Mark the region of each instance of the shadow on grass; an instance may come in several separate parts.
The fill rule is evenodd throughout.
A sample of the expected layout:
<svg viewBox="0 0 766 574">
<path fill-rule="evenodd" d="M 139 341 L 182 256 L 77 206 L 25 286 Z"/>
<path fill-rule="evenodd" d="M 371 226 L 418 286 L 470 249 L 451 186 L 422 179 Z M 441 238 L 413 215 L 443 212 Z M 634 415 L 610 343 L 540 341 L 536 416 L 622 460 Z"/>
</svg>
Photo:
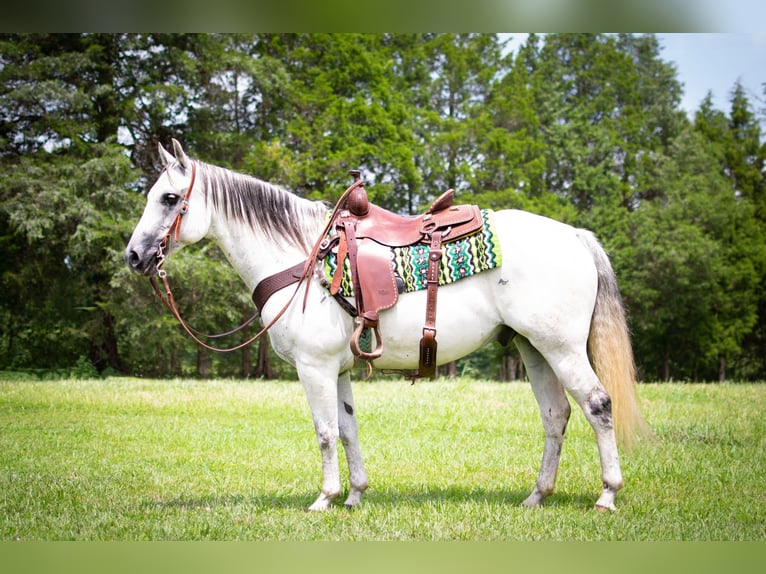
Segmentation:
<svg viewBox="0 0 766 574">
<path fill-rule="evenodd" d="M 459 485 L 433 488 L 426 485 L 417 491 L 409 490 L 396 491 L 389 489 L 378 491 L 368 491 L 363 500 L 363 505 L 390 506 L 405 504 L 412 506 L 425 505 L 454 504 L 485 504 L 493 506 L 499 506 L 520 507 L 530 491 L 468 487 L 464 487 Z M 555 492 L 544 501 L 543 507 L 569 507 L 592 508 L 597 497 L 593 494 L 572 494 L 564 492 Z"/>
<path fill-rule="evenodd" d="M 182 496 L 165 500 L 148 500 L 144 502 L 143 507 L 153 509 L 172 509 L 208 511 L 224 508 L 247 507 L 255 510 L 276 509 L 306 509 L 313 499 L 308 495 L 284 495 L 276 493 L 266 493 L 262 495 L 256 494 L 251 495 L 233 494 L 212 494 L 197 496 Z"/>
<path fill-rule="evenodd" d="M 455 486 L 433 488 L 426 485 L 416 490 L 410 489 L 397 490 L 387 489 L 369 489 L 362 499 L 361 508 L 392 508 L 402 505 L 410 507 L 430 507 L 442 505 L 459 504 L 519 507 L 529 493 L 516 490 L 479 488 Z M 198 496 L 183 496 L 166 500 L 145 501 L 144 507 L 158 508 L 192 510 L 214 510 L 223 508 L 246 507 L 255 511 L 272 509 L 289 510 L 306 510 L 313 501 L 316 493 L 307 491 L 306 495 L 296 494 L 287 495 L 276 492 L 249 495 L 235 494 L 213 494 Z M 594 506 L 597 494 L 573 494 L 565 492 L 556 492 L 545 500 L 543 507 L 552 507 L 590 509 Z M 333 504 L 341 509 L 346 493 L 342 493 Z"/>
</svg>

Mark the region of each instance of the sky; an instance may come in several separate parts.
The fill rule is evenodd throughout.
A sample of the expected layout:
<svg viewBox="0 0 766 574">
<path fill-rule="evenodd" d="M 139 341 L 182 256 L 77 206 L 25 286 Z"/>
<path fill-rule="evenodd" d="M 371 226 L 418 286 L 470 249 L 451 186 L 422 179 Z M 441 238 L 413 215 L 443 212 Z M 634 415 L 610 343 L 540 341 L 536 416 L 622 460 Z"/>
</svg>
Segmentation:
<svg viewBox="0 0 766 574">
<path fill-rule="evenodd" d="M 747 33 L 718 33 L 656 34 L 662 47 L 661 58 L 676 65 L 678 80 L 683 84 L 684 92 L 681 107 L 692 117 L 707 93 L 712 91 L 714 108 L 729 113 L 729 93 L 739 79 L 756 113 L 766 108 L 763 85 L 766 81 L 766 33 Z M 513 49 L 525 41 L 527 34 L 512 34 L 509 46 Z"/>
<path fill-rule="evenodd" d="M 728 112 L 730 108 L 729 97 L 732 88 L 739 79 L 746 91 L 746 95 L 757 111 L 762 110 L 766 105 L 763 85 L 766 81 L 766 33 L 696 33 L 692 34 L 658 34 L 658 39 L 663 47 L 662 58 L 675 64 L 678 71 L 678 77 L 684 86 L 684 95 L 681 108 L 693 113 L 710 90 L 713 95 L 713 101 L 717 109 Z"/>
</svg>

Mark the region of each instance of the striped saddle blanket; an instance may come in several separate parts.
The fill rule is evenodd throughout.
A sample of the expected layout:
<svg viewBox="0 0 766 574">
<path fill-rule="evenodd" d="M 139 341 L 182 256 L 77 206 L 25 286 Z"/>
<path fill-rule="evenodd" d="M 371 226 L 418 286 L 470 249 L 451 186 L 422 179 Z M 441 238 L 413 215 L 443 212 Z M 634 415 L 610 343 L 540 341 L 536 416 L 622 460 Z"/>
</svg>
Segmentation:
<svg viewBox="0 0 766 574">
<path fill-rule="evenodd" d="M 451 242 L 445 242 L 441 258 L 439 276 L 439 286 L 447 285 L 478 273 L 498 267 L 502 262 L 502 254 L 494 232 L 493 214 L 492 210 L 481 210 L 483 226 L 479 233 Z M 399 294 L 426 289 L 426 284 L 430 247 L 427 243 L 419 243 L 414 245 L 390 248 L 391 265 L 396 279 Z M 353 297 L 353 287 L 349 259 L 344 260 L 344 269 L 339 294 L 345 297 Z M 332 281 L 337 268 L 337 256 L 331 252 L 324 260 L 324 273 L 328 283 Z"/>
</svg>

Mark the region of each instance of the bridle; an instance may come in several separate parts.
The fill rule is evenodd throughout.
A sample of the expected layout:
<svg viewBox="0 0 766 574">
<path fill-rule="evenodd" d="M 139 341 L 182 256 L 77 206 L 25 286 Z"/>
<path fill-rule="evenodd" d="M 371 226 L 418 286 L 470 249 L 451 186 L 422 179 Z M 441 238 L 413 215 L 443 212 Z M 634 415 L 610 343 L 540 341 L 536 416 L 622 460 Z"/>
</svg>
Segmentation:
<svg viewBox="0 0 766 574">
<path fill-rule="evenodd" d="M 183 216 L 188 213 L 189 201 L 196 179 L 196 163 L 191 162 L 192 174 L 189 185 L 182 199 L 180 208 L 168 230 L 159 244 L 156 256 L 158 274 L 165 272 L 160 269 L 165 260 L 166 256 L 165 249 L 173 236 L 176 243 L 179 240 L 180 226 Z"/>
<path fill-rule="evenodd" d="M 196 163 L 191 161 L 192 174 L 190 182 L 181 202 L 181 206 L 175 218 L 160 242 L 155 257 L 156 261 L 157 275 L 163 282 L 164 295 L 152 275 L 149 279 L 154 291 L 164 305 L 173 315 L 189 336 L 204 348 L 218 352 L 233 352 L 248 346 L 263 336 L 281 317 L 292 303 L 304 281 L 310 276 L 315 266 L 322 241 L 332 224 L 333 217 L 330 218 L 325 229 L 319 236 L 309 256 L 303 264 L 303 270 L 297 281 L 297 285 L 291 297 L 274 318 L 257 333 L 245 341 L 235 346 L 228 348 L 213 347 L 201 339 L 213 339 L 222 338 L 236 333 L 244 329 L 260 316 L 260 310 L 239 326 L 227 332 L 213 335 L 204 334 L 189 326 L 182 318 L 175 302 L 168 280 L 166 271 L 161 268 L 169 254 L 166 250 L 170 244 L 171 240 L 178 241 L 182 219 L 188 213 L 189 201 L 196 179 Z M 342 195 L 335 208 L 333 216 L 350 192 L 363 183 L 361 179 L 357 179 Z M 309 283 L 307 283 L 303 304 L 304 311 L 306 305 Z"/>
<path fill-rule="evenodd" d="M 179 240 L 180 226 L 184 216 L 188 213 L 189 201 L 196 179 L 196 162 L 191 162 L 192 173 L 190 182 L 181 202 L 181 206 L 172 223 L 159 243 L 155 257 L 158 277 L 162 280 L 164 288 L 164 296 L 153 276 L 149 278 L 152 286 L 159 299 L 178 321 L 184 329 L 195 341 L 206 349 L 221 352 L 232 352 L 249 345 L 261 337 L 274 323 L 282 313 L 265 328 L 248 340 L 230 348 L 220 348 L 212 346 L 205 342 L 200 338 L 213 339 L 222 338 L 236 333 L 244 329 L 259 317 L 260 313 L 256 313 L 239 326 L 227 332 L 213 335 L 204 334 L 188 325 L 181 316 L 174 299 L 168 280 L 166 271 L 161 268 L 169 253 L 167 249 L 172 239 L 177 242 Z"/>
</svg>

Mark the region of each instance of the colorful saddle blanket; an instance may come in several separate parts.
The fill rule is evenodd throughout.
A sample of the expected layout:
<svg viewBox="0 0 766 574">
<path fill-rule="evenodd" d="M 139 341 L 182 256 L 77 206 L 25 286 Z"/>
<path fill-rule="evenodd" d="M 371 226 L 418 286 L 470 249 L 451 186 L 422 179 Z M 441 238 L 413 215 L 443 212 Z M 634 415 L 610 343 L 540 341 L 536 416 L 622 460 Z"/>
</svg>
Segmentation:
<svg viewBox="0 0 766 574">
<path fill-rule="evenodd" d="M 492 210 L 481 210 L 483 225 L 481 232 L 449 243 L 445 240 L 440 264 L 439 285 L 443 286 L 484 271 L 499 267 L 502 263 L 502 254 L 494 232 L 493 214 Z M 400 293 L 412 292 L 426 289 L 426 284 L 430 246 L 424 242 L 402 247 L 391 248 L 391 263 Z M 344 271 L 339 293 L 346 297 L 354 296 L 349 262 L 346 257 L 344 264 Z M 337 255 L 331 252 L 324 260 L 324 272 L 328 282 L 332 282 L 337 266 Z"/>
</svg>

